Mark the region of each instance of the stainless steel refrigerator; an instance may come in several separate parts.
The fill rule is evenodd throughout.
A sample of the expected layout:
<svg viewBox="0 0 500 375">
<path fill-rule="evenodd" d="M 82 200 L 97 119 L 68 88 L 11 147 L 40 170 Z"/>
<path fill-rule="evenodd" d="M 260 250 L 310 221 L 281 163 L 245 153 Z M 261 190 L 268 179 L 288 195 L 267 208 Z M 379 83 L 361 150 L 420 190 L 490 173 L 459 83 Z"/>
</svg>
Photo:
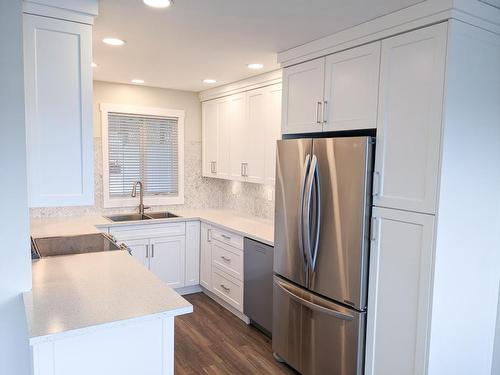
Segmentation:
<svg viewBox="0 0 500 375">
<path fill-rule="evenodd" d="M 368 279 L 369 242 L 373 137 L 351 137 L 345 138 L 295 139 L 278 141 L 277 150 L 273 295 L 273 352 L 302 374 L 319 374 L 346 375 L 363 373 Z"/>
</svg>

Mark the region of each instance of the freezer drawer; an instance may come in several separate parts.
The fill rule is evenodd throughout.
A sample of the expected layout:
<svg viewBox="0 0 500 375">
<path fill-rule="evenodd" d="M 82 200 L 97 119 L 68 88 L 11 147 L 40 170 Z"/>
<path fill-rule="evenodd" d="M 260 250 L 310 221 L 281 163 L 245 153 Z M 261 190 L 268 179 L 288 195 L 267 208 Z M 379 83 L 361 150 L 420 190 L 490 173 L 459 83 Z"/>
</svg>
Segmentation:
<svg viewBox="0 0 500 375">
<path fill-rule="evenodd" d="M 337 375 L 359 375 L 363 374 L 365 335 L 365 314 L 339 305 L 309 292 L 274 275 L 273 286 L 273 351 L 281 357 L 291 366 L 304 375 L 318 375 L 322 374 Z"/>
</svg>

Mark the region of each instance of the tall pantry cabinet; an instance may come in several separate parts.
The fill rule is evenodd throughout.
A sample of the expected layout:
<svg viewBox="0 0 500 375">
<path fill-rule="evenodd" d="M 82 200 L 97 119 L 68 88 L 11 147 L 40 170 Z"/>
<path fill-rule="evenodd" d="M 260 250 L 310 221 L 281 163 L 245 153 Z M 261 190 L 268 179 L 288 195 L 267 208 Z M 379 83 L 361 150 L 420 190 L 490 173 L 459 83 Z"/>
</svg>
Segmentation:
<svg viewBox="0 0 500 375">
<path fill-rule="evenodd" d="M 365 373 L 369 375 L 472 374 L 490 374 L 491 370 L 500 272 L 500 196 L 497 191 L 500 183 L 500 35 L 454 19 L 447 19 L 442 22 L 389 36 L 379 41 L 284 68 L 283 77 L 283 134 L 316 133 L 331 130 L 354 130 L 376 128 L 376 150 L 373 183 L 373 205 L 366 338 Z M 474 302 L 481 318 L 472 320 L 466 305 Z M 350 90 L 352 98 L 363 98 L 357 108 L 348 101 Z M 334 121 L 337 112 L 341 119 L 359 119 L 355 121 Z M 467 326 L 463 339 L 453 339 Z M 469 359 L 463 359 L 458 353 L 468 353 Z M 347 64 L 339 69 L 337 63 Z"/>
<path fill-rule="evenodd" d="M 93 204 L 94 198 L 92 110 L 92 26 L 93 18 L 97 13 L 97 1 L 89 1 L 80 5 L 75 9 L 68 9 L 66 4 L 61 1 L 57 8 L 43 5 L 43 0 L 33 4 L 27 0 L 24 4 L 23 26 L 24 30 L 24 55 L 26 122 L 29 199 L 31 207 L 86 205 Z"/>
</svg>

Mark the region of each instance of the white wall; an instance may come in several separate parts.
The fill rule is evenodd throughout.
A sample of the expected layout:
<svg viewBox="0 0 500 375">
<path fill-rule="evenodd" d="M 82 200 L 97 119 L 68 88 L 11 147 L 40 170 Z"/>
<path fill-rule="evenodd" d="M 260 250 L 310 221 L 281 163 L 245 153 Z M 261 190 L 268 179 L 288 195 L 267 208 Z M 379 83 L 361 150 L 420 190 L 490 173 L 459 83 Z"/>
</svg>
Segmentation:
<svg viewBox="0 0 500 375">
<path fill-rule="evenodd" d="M 458 375 L 487 375 L 491 373 L 500 281 L 500 36 L 456 21 L 451 23 L 448 46 L 443 148 L 437 229 L 430 354 L 429 375 L 453 374 Z"/>
<path fill-rule="evenodd" d="M 0 236 L 1 240 L 0 251 L 0 374 L 24 375 L 29 373 L 29 364 L 27 334 L 21 292 L 31 289 L 31 260 L 29 248 L 29 236 L 27 199 L 26 159 L 24 116 L 24 93 L 22 47 L 22 0 L 1 0 L 0 5 L 0 111 L 0 162 L 2 192 L 0 196 L 0 205 L 2 212 L 0 220 Z"/>
</svg>

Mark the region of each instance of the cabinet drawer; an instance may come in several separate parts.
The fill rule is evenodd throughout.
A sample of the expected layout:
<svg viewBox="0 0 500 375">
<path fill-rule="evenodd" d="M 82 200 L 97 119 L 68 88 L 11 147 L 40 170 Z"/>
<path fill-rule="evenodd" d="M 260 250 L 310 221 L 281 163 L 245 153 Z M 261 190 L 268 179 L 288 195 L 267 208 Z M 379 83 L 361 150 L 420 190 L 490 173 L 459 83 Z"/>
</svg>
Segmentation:
<svg viewBox="0 0 500 375">
<path fill-rule="evenodd" d="M 243 250 L 243 237 L 234 233 L 215 227 L 211 227 L 211 238 L 230 245 L 238 249 Z"/>
<path fill-rule="evenodd" d="M 226 244 L 222 243 L 217 240 L 212 240 L 212 265 L 220 269 L 239 280 L 243 281 L 243 252 L 240 250 Z"/>
<path fill-rule="evenodd" d="M 222 299 L 228 303 L 239 311 L 243 312 L 243 286 L 231 277 L 223 272 L 218 270 L 214 268 L 212 276 L 213 288 L 213 292 Z"/>
<path fill-rule="evenodd" d="M 109 233 L 119 241 L 136 238 L 151 238 L 156 237 L 177 236 L 181 236 L 185 235 L 185 222 L 175 222 L 177 223 L 159 224 L 147 223 L 140 225 L 114 227 L 110 227 Z"/>
</svg>

